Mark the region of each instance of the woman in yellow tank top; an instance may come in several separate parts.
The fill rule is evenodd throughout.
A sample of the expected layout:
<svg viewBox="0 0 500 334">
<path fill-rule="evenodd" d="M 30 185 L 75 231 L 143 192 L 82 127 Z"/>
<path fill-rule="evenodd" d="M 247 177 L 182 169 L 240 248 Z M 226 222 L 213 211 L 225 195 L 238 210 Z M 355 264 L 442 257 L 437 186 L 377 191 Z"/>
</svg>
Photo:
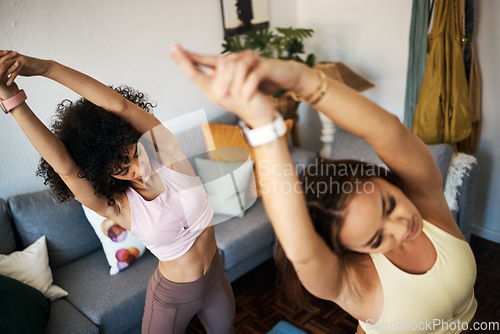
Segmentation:
<svg viewBox="0 0 500 334">
<path fill-rule="evenodd" d="M 175 45 L 171 56 L 212 101 L 237 114 L 251 129 L 260 131 L 261 144 L 253 148 L 262 188 L 271 190 L 263 193 L 264 204 L 280 244 L 277 251 L 277 261 L 284 270 L 285 280 L 292 286 L 298 281 L 313 295 L 336 303 L 359 321 L 358 333 L 459 333 L 466 329 L 474 314 L 477 306 L 473 291 L 476 274 L 474 257 L 469 246 L 451 215 L 443 193 L 441 174 L 428 148 L 392 114 L 341 83 L 325 77 L 317 71 L 299 63 L 260 58 L 249 51 L 222 56 L 207 56 L 190 53 Z M 304 170 L 301 180 L 290 170 L 293 165 L 287 144 L 283 138 L 273 134 L 278 132 L 280 120 L 276 118 L 272 105 L 265 95 L 277 89 L 290 90 L 341 127 L 369 142 L 388 169 L 356 161 L 322 161 Z M 274 168 L 262 168 L 263 164 Z"/>
</svg>

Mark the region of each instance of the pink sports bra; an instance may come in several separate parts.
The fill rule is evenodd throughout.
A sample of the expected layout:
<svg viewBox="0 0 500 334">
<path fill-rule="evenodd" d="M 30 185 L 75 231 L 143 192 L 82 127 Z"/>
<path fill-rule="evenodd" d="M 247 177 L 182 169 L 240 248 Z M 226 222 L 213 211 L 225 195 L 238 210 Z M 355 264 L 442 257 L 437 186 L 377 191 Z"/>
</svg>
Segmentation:
<svg viewBox="0 0 500 334">
<path fill-rule="evenodd" d="M 199 177 L 189 176 L 175 171 L 162 165 L 157 172 L 165 186 L 166 190 L 151 201 L 146 200 L 132 188 L 127 189 L 126 194 L 130 203 L 131 213 L 131 231 L 160 261 L 170 261 L 178 258 L 186 253 L 194 243 L 197 238 L 211 222 L 213 215 L 213 210 Z"/>
</svg>

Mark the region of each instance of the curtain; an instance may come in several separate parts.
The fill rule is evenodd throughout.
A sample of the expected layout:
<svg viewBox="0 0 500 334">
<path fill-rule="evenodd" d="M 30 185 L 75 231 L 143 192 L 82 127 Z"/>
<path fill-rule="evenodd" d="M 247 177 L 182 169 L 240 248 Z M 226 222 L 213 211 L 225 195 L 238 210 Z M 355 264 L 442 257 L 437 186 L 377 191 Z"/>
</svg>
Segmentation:
<svg viewBox="0 0 500 334">
<path fill-rule="evenodd" d="M 409 51 L 405 99 L 404 122 L 410 129 L 412 128 L 415 109 L 424 75 L 427 52 L 427 46 L 428 42 L 427 37 L 428 33 L 429 21 L 430 5 L 428 0 L 413 0 L 409 40 Z"/>
</svg>

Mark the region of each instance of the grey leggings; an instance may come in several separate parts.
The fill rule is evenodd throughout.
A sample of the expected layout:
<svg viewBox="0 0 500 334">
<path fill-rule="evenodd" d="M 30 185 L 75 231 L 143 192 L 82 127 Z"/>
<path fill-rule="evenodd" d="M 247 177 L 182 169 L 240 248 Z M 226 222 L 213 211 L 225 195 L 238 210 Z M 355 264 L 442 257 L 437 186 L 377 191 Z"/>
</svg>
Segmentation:
<svg viewBox="0 0 500 334">
<path fill-rule="evenodd" d="M 217 251 L 210 267 L 202 277 L 195 281 L 186 283 L 178 283 L 170 281 L 163 277 L 157 268 L 149 280 L 147 291 L 144 315 L 143 314 L 142 334 L 173 333 L 184 333 L 191 319 L 197 314 L 208 334 L 219 334 L 232 333 L 235 310 L 234 297 L 230 283 L 225 273 L 220 255 Z"/>
</svg>

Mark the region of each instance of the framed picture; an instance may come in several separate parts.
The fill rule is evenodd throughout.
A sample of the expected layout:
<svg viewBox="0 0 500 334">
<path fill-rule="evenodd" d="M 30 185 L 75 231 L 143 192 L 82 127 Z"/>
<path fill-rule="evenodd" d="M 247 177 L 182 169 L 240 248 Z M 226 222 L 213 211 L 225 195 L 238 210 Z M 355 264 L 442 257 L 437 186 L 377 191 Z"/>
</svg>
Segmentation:
<svg viewBox="0 0 500 334">
<path fill-rule="evenodd" d="M 227 37 L 255 28 L 264 28 L 269 27 L 269 0 L 221 0 L 222 12 L 224 31 L 224 36 Z"/>
</svg>

